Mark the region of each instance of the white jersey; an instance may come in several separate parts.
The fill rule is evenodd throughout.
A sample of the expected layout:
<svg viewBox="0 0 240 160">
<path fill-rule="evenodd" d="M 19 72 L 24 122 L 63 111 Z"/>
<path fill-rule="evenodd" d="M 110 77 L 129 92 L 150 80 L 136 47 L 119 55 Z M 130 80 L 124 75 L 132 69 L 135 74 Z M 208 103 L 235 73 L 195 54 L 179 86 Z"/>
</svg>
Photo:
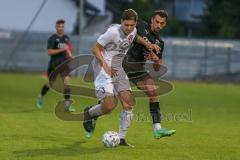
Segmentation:
<svg viewBox="0 0 240 160">
<path fill-rule="evenodd" d="M 121 28 L 121 25 L 117 24 L 114 24 L 108 28 L 108 30 L 97 39 L 97 42 L 104 47 L 104 51 L 102 54 L 105 61 L 108 65 L 110 67 L 117 70 L 121 73 L 123 72 L 122 63 L 122 62 L 134 39 L 137 33 L 136 27 L 130 34 L 126 35 L 125 35 Z M 112 82 L 110 75 L 108 75 L 105 71 L 98 63 L 96 59 L 93 62 L 93 67 L 95 74 L 95 85 L 101 83 L 102 83 L 107 80 L 108 82 Z M 116 79 L 118 79 L 122 76 L 120 74 L 119 76 L 121 76 Z M 125 74 L 123 75 L 125 79 Z"/>
<path fill-rule="evenodd" d="M 135 37 L 137 32 L 135 27 L 134 29 L 127 37 L 121 29 L 121 25 L 117 24 L 115 24 L 110 27 L 109 27 L 107 31 L 98 38 L 97 42 L 103 46 L 104 47 L 104 51 L 103 56 L 104 60 L 106 61 L 109 66 L 116 67 L 122 66 L 122 61 L 127 52 Z"/>
</svg>

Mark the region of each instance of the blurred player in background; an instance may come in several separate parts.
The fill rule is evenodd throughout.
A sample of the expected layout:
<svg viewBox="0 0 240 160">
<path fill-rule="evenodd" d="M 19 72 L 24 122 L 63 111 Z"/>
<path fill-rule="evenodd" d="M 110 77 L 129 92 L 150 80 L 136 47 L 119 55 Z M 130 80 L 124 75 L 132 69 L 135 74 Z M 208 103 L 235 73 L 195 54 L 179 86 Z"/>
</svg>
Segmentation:
<svg viewBox="0 0 240 160">
<path fill-rule="evenodd" d="M 98 117 L 112 112 L 117 105 L 116 103 L 117 97 L 119 98 L 123 107 L 123 110 L 121 114 L 120 123 L 121 133 L 120 137 L 120 145 L 130 146 L 125 140 L 125 139 L 121 137 L 125 137 L 127 129 L 130 125 L 133 116 L 132 111 L 135 104 L 134 98 L 132 94 L 128 78 L 122 67 L 122 62 L 129 48 L 133 41 L 135 41 L 145 46 L 146 48 L 160 50 L 158 46 L 147 42 L 141 37 L 137 35 L 136 27 L 137 18 L 137 14 L 133 9 L 128 9 L 123 12 L 121 20 L 121 24 L 115 24 L 109 27 L 107 31 L 99 37 L 96 43 L 93 48 L 93 52 L 95 59 L 93 62 L 94 75 L 95 79 L 94 83 L 96 95 L 100 102 L 99 104 L 89 107 L 85 108 L 84 113 L 84 120 L 83 125 L 87 133 L 87 137 L 91 137 L 95 127 L 95 122 Z"/>
<path fill-rule="evenodd" d="M 53 71 L 61 64 L 72 57 L 72 47 L 70 42 L 70 38 L 66 35 L 65 36 L 64 29 L 65 21 L 62 19 L 56 21 L 56 33 L 51 36 L 48 40 L 47 49 L 48 55 L 50 56 L 50 60 L 48 66 L 48 70 L 47 75 L 48 73 L 49 82 L 42 87 L 41 91 L 39 97 L 38 95 L 37 106 L 42 109 L 43 101 L 43 96 L 45 96 L 48 91 L 49 91 L 50 87 L 49 83 L 52 83 L 53 83 L 54 79 L 50 79 L 50 75 L 52 71 Z M 65 76 L 67 77 L 64 77 L 64 89 L 65 107 L 66 111 L 73 111 L 75 110 L 71 107 L 70 100 L 70 88 L 66 86 L 69 84 L 69 76 Z"/>
<path fill-rule="evenodd" d="M 136 27 L 138 34 L 151 43 L 158 45 L 161 49 L 159 54 L 152 52 L 151 53 L 142 45 L 137 43 L 133 43 L 133 46 L 129 50 L 123 62 L 123 67 L 125 71 L 128 75 L 130 81 L 136 85 L 138 89 L 142 90 L 149 98 L 149 107 L 154 127 L 153 128 L 153 133 L 155 138 L 160 138 L 165 136 L 169 136 L 175 133 L 175 130 L 168 130 L 161 127 L 161 118 L 160 107 L 158 97 L 157 88 L 152 77 L 151 77 L 147 71 L 141 72 L 145 70 L 144 67 L 146 60 L 150 60 L 154 62 L 153 67 L 156 72 L 160 69 L 160 65 L 163 63 L 162 59 L 162 55 L 164 47 L 164 43 L 158 34 L 167 24 L 168 15 L 166 11 L 162 10 L 158 10 L 154 12 L 154 13 L 151 19 L 151 23 L 149 24 L 139 19 Z"/>
</svg>

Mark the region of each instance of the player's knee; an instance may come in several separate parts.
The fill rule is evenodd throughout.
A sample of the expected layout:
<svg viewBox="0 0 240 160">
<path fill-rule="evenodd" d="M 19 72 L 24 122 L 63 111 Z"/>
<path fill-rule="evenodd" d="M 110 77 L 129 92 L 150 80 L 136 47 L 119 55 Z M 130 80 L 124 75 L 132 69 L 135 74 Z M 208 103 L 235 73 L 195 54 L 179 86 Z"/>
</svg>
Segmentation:
<svg viewBox="0 0 240 160">
<path fill-rule="evenodd" d="M 158 101 L 158 96 L 156 91 L 154 90 L 150 91 L 148 91 L 149 100 L 152 102 L 154 102 Z"/>
<path fill-rule="evenodd" d="M 130 101 L 124 104 L 123 107 L 125 110 L 133 110 L 133 109 L 135 105 L 135 100 L 131 101 Z"/>
<path fill-rule="evenodd" d="M 113 111 L 115 107 L 110 107 L 105 109 L 105 114 L 109 114 Z"/>
<path fill-rule="evenodd" d="M 113 104 L 109 105 L 105 105 L 103 109 L 104 114 L 109 114 L 115 109 L 116 105 L 117 104 Z"/>
<path fill-rule="evenodd" d="M 158 101 L 158 97 L 156 93 L 152 92 L 153 93 L 149 94 L 149 101 L 152 102 L 157 102 Z"/>
<path fill-rule="evenodd" d="M 69 79 L 65 79 L 64 82 L 64 86 L 68 86 L 70 83 L 69 84 Z"/>
<path fill-rule="evenodd" d="M 132 100 L 127 103 L 127 107 L 131 107 L 135 106 L 136 103 L 135 100 Z"/>
<path fill-rule="evenodd" d="M 133 105 L 131 106 L 127 106 L 127 107 L 123 109 L 128 110 L 130 111 L 133 110 L 134 106 Z"/>
<path fill-rule="evenodd" d="M 133 108 L 133 105 L 134 107 L 136 103 L 135 100 L 131 100 L 128 105 L 130 105 L 128 106 Z"/>
<path fill-rule="evenodd" d="M 158 97 L 149 97 L 149 100 L 152 104 L 154 102 L 158 102 Z"/>
</svg>

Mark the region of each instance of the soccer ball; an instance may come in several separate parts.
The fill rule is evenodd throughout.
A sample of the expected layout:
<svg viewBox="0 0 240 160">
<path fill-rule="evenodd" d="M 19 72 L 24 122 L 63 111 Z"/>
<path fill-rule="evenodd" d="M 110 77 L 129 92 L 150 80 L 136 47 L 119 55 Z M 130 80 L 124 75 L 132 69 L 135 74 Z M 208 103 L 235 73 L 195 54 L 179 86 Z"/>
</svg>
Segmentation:
<svg viewBox="0 0 240 160">
<path fill-rule="evenodd" d="M 103 136 L 102 141 L 105 147 L 111 148 L 116 147 L 118 146 L 120 142 L 120 138 L 117 132 L 112 131 L 109 131 L 105 132 Z"/>
</svg>

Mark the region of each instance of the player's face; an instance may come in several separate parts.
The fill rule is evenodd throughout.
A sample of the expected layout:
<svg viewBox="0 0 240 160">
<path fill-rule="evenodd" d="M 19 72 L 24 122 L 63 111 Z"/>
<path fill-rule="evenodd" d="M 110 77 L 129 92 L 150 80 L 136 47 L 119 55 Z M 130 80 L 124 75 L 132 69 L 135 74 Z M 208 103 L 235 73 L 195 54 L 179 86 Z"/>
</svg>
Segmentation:
<svg viewBox="0 0 240 160">
<path fill-rule="evenodd" d="M 121 20 L 121 27 L 123 31 L 126 35 L 130 34 L 134 29 L 136 26 L 136 21 L 132 20 Z"/>
<path fill-rule="evenodd" d="M 152 21 L 151 26 L 151 28 L 153 32 L 158 32 L 162 30 L 166 25 L 166 18 L 165 17 L 161 17 L 158 15 L 156 15 L 156 16 L 152 18 L 151 23 Z"/>
<path fill-rule="evenodd" d="M 57 24 L 56 27 L 57 34 L 62 35 L 64 34 L 64 24 Z"/>
</svg>

